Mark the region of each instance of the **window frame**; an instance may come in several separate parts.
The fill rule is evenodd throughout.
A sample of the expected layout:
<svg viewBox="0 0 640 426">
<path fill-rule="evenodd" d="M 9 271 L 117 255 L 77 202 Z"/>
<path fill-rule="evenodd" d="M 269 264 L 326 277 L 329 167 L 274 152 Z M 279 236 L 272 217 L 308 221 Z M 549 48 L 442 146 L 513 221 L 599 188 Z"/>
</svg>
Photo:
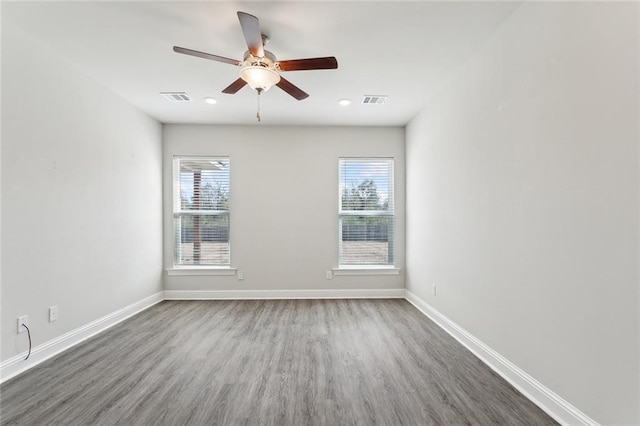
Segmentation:
<svg viewBox="0 0 640 426">
<path fill-rule="evenodd" d="M 338 250 L 338 267 L 333 269 L 334 275 L 392 275 L 399 274 L 400 269 L 395 267 L 396 225 L 395 200 L 396 185 L 395 180 L 395 157 L 339 157 L 338 162 Z M 343 250 L 343 217 L 392 217 L 392 228 L 391 233 L 392 237 L 391 248 L 388 252 L 388 263 L 382 264 L 355 264 L 341 263 Z M 360 162 L 364 163 L 371 162 L 386 162 L 388 165 L 388 182 L 389 192 L 388 196 L 389 206 L 388 210 L 343 210 L 343 163 L 349 161 Z"/>
<path fill-rule="evenodd" d="M 204 156 L 182 155 L 173 155 L 172 160 L 172 250 L 172 268 L 167 270 L 168 275 L 231 275 L 235 274 L 235 268 L 231 268 L 231 231 L 231 193 L 230 189 L 231 173 L 231 161 L 229 156 Z M 228 248 L 229 254 L 228 259 L 228 263 L 212 264 L 186 264 L 178 263 L 178 251 L 176 237 L 180 235 L 176 219 L 179 217 L 188 217 L 190 216 L 214 216 L 221 217 L 226 216 L 228 224 Z M 227 185 L 229 193 L 228 204 L 229 206 L 227 210 L 183 210 L 181 207 L 182 204 L 180 191 L 181 187 L 180 179 L 181 167 L 181 161 L 226 161 L 228 169 L 227 181 Z"/>
</svg>

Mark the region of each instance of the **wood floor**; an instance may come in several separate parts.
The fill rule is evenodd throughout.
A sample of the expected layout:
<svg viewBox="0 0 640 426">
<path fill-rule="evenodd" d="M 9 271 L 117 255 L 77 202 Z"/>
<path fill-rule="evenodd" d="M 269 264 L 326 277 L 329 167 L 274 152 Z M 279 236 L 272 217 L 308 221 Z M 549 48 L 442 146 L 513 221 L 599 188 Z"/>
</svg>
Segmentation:
<svg viewBox="0 0 640 426">
<path fill-rule="evenodd" d="M 1 424 L 126 425 L 421 425 L 543 425 L 556 423 L 402 298 L 385 300 L 169 301 L 165 301 L 9 381 L 1 386 Z"/>
</svg>

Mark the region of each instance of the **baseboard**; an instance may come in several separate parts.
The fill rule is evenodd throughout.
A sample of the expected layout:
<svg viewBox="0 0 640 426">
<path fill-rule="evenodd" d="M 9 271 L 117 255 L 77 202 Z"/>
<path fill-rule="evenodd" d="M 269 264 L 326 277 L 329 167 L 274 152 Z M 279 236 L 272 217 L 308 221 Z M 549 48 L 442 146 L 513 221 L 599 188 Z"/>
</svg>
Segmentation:
<svg viewBox="0 0 640 426">
<path fill-rule="evenodd" d="M 406 290 L 406 299 L 418 309 L 473 353 L 497 373 L 558 422 L 565 425 L 581 425 L 598 426 L 597 422 L 586 415 L 511 362 L 434 308 L 410 291 Z"/>
<path fill-rule="evenodd" d="M 282 290 L 164 290 L 164 300 L 232 300 L 255 299 L 324 299 L 347 298 L 405 298 L 405 289 L 316 289 L 312 290 L 290 289 Z"/>
<path fill-rule="evenodd" d="M 156 304 L 163 300 L 163 292 L 159 292 L 141 300 L 100 318 L 51 340 L 37 346 L 33 347 L 29 359 L 24 360 L 28 352 L 22 353 L 0 363 L 0 383 L 4 382 L 52 357 L 69 348 L 82 342 L 87 339 Z"/>
</svg>

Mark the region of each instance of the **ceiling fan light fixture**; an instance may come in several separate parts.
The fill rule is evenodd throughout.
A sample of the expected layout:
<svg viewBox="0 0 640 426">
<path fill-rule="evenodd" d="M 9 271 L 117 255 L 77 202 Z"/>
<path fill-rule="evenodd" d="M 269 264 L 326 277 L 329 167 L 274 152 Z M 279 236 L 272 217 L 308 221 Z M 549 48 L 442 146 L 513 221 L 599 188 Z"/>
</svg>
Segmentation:
<svg viewBox="0 0 640 426">
<path fill-rule="evenodd" d="M 250 65 L 242 68 L 240 72 L 240 76 L 253 90 L 267 91 L 274 85 L 280 82 L 280 75 L 275 71 L 267 67 L 256 65 Z"/>
</svg>

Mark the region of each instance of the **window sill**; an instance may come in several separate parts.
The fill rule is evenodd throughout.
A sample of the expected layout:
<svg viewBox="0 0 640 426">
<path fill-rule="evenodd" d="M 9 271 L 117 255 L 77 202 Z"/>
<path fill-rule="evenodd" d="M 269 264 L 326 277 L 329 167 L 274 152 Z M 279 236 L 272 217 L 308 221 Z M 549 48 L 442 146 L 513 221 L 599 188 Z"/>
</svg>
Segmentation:
<svg viewBox="0 0 640 426">
<path fill-rule="evenodd" d="M 374 266 L 365 266 L 361 267 L 357 266 L 343 266 L 345 267 L 332 268 L 334 276 L 343 276 L 384 275 L 399 275 L 401 270 L 400 268 L 381 266 L 378 267 Z"/>
<path fill-rule="evenodd" d="M 236 275 L 237 268 L 223 267 L 187 267 L 183 268 L 166 268 L 167 275 L 172 276 L 231 276 Z"/>
</svg>

